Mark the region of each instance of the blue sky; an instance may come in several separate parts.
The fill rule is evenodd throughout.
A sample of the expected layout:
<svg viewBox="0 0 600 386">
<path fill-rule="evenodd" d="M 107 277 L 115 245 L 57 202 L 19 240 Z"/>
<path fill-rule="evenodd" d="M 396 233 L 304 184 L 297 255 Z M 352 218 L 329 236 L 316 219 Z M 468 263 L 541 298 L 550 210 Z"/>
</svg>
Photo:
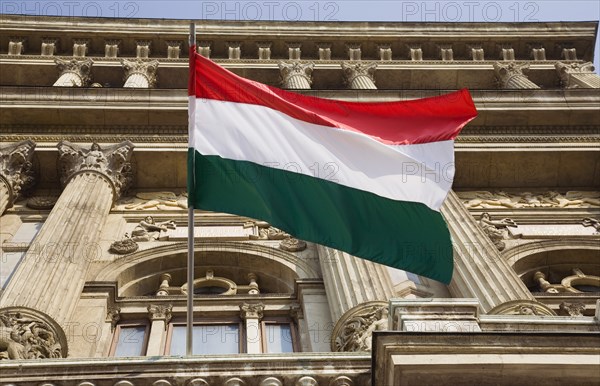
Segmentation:
<svg viewBox="0 0 600 386">
<path fill-rule="evenodd" d="M 467 0 L 447 1 L 417 0 L 413 1 L 368 0 L 340 0 L 336 1 L 306 0 L 205 1 L 177 0 L 170 1 L 148 0 L 131 1 L 127 0 L 96 0 L 92 1 L 62 0 L 1 0 L 1 12 L 40 15 L 157 18 L 250 20 L 321 21 L 417 21 L 450 22 L 485 21 L 494 22 L 553 21 L 598 21 L 600 17 L 600 0 L 582 0 L 570 1 L 564 0 L 518 1 L 514 0 L 478 1 Z M 596 46 L 595 66 L 598 72 L 599 63 L 600 45 L 597 39 Z"/>
</svg>

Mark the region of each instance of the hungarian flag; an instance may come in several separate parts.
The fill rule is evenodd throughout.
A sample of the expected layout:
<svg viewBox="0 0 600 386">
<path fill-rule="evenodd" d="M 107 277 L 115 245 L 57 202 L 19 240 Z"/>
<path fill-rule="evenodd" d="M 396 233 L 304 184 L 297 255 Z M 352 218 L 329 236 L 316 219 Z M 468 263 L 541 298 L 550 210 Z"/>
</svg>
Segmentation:
<svg viewBox="0 0 600 386">
<path fill-rule="evenodd" d="M 190 59 L 188 188 L 190 206 L 199 209 L 236 214 L 266 221 L 298 238 L 340 250 L 355 256 L 448 283 L 452 278 L 453 262 L 452 244 L 447 226 L 439 209 L 452 186 L 454 174 L 454 139 L 460 131 L 477 113 L 468 91 L 464 90 L 437 97 L 400 102 L 362 103 L 323 99 L 285 91 L 240 77 L 198 54 L 193 46 Z"/>
</svg>

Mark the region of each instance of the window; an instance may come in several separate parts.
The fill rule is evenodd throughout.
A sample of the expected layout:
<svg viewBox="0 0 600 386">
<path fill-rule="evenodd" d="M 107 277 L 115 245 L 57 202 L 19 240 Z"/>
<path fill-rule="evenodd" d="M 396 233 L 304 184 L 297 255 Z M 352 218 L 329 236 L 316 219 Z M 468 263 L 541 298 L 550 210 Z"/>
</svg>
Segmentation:
<svg viewBox="0 0 600 386">
<path fill-rule="evenodd" d="M 120 357 L 141 356 L 145 355 L 148 335 L 148 324 L 135 324 L 124 324 L 118 325 L 115 333 L 111 350 L 111 356 L 116 357 Z"/>
<path fill-rule="evenodd" d="M 243 352 L 243 338 L 241 335 L 242 329 L 240 323 L 228 323 L 214 322 L 216 323 L 198 324 L 193 325 L 193 348 L 192 353 L 196 355 L 215 354 L 237 354 Z M 172 324 L 167 341 L 167 355 L 186 355 L 186 324 Z"/>
<path fill-rule="evenodd" d="M 35 223 L 23 222 L 15 234 L 10 241 L 12 243 L 22 243 L 27 244 L 31 243 L 43 225 L 43 223 Z"/>
<path fill-rule="evenodd" d="M 296 351 L 294 343 L 296 341 L 295 336 L 295 330 L 292 323 L 288 323 L 276 321 L 263 321 L 263 353 L 290 353 Z"/>
<path fill-rule="evenodd" d="M 22 258 L 25 254 L 25 252 L 18 252 L 1 252 L 0 263 L 0 288 L 4 289 Z"/>
<path fill-rule="evenodd" d="M 44 223 L 23 222 L 14 235 L 3 244 L 3 249 L 0 253 L 0 288 L 4 289 L 12 276 L 21 260 L 29 248 L 31 243 L 40 230 Z"/>
</svg>

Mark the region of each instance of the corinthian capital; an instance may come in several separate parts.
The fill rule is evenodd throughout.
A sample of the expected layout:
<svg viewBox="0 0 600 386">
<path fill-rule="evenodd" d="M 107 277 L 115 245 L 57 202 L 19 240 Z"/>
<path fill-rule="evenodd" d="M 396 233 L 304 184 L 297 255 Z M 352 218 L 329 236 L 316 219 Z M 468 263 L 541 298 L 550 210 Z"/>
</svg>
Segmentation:
<svg viewBox="0 0 600 386">
<path fill-rule="evenodd" d="M 556 62 L 555 67 L 559 76 L 561 85 L 566 88 L 600 88 L 600 77 L 594 73 L 595 68 L 591 62 L 583 63 L 568 63 Z"/>
<path fill-rule="evenodd" d="M 0 146 L 0 180 L 4 181 L 8 188 L 8 199 L 9 208 L 15 202 L 21 192 L 32 187 L 34 183 L 34 173 L 32 165 L 33 154 L 36 144 L 32 141 L 29 140 L 16 143 Z"/>
<path fill-rule="evenodd" d="M 525 74 L 529 69 L 529 64 L 507 63 L 496 62 L 493 66 L 494 67 L 494 71 L 499 87 L 505 89 L 516 89 L 539 88 L 536 84 L 529 80 Z"/>
<path fill-rule="evenodd" d="M 83 87 L 88 85 L 91 81 L 91 70 L 94 62 L 91 59 L 79 60 L 74 59 L 70 60 L 64 60 L 56 58 L 55 62 L 59 71 L 59 79 L 54 85 L 56 86 Z"/>
<path fill-rule="evenodd" d="M 157 78 L 157 70 L 159 63 L 157 60 L 147 61 L 139 60 L 131 61 L 123 59 L 121 62 L 125 72 L 124 76 L 125 80 L 125 84 L 124 87 L 135 87 L 152 88 L 156 86 Z M 141 83 L 133 79 L 135 74 L 146 80 Z"/>
<path fill-rule="evenodd" d="M 76 175 L 85 172 L 91 172 L 100 174 L 106 178 L 112 184 L 115 195 L 115 201 L 120 195 L 120 194 L 128 189 L 132 183 L 133 177 L 133 172 L 130 160 L 134 146 L 131 142 L 125 141 L 118 144 L 102 148 L 97 143 L 93 143 L 89 150 L 67 141 L 62 141 L 58 144 L 59 158 L 58 160 L 61 183 L 65 186 Z"/>
<path fill-rule="evenodd" d="M 279 63 L 280 74 L 282 79 L 281 83 L 284 88 L 293 89 L 310 89 L 310 85 L 312 84 L 312 72 L 314 68 L 314 63 L 302 63 L 295 61 L 290 63 L 282 62 Z"/>
<path fill-rule="evenodd" d="M 372 63 L 364 63 L 360 62 L 356 63 L 349 63 L 343 62 L 341 65 L 343 72 L 345 81 L 349 88 L 354 89 L 376 89 L 374 75 L 378 64 Z"/>
</svg>

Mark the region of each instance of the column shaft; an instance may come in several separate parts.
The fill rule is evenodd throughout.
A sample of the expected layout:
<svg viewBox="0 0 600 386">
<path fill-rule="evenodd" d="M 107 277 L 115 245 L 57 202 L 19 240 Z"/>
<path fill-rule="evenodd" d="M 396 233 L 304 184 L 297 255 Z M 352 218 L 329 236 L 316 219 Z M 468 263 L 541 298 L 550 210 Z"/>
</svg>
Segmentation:
<svg viewBox="0 0 600 386">
<path fill-rule="evenodd" d="M 64 190 L 4 292 L 2 299 L 2 306 L 19 306 L 31 308 L 49 315 L 61 325 L 68 321 L 74 310 L 85 281 L 85 276 L 90 264 L 100 253 L 97 241 L 113 202 L 113 188 L 105 176 L 94 172 L 84 172 L 73 177 Z"/>
<path fill-rule="evenodd" d="M 126 88 L 149 88 L 150 84 L 147 78 L 141 74 L 137 73 L 132 73 L 134 74 L 129 75 L 123 87 Z"/>
<path fill-rule="evenodd" d="M 148 342 L 146 354 L 148 356 L 157 356 L 162 355 L 162 350 L 164 346 L 166 332 L 165 323 L 166 321 L 163 319 L 156 319 L 152 321 L 151 326 Z"/>
<path fill-rule="evenodd" d="M 9 187 L 7 182 L 4 178 L 0 178 L 0 216 L 4 213 L 7 208 L 8 208 L 10 200 L 10 192 Z"/>
<path fill-rule="evenodd" d="M 532 295 L 517 275 L 504 259 L 492 242 L 482 231 L 475 220 L 455 193 L 451 191 L 443 205 L 441 211 L 448 225 L 453 240 L 454 250 L 454 273 L 449 289 L 454 298 L 476 298 L 480 301 L 482 308 L 486 312 L 503 303 L 516 300 L 534 300 Z"/>
<path fill-rule="evenodd" d="M 327 247 L 318 246 L 318 250 L 325 288 L 330 308 L 331 316 L 334 323 L 348 310 L 362 303 L 377 300 L 382 300 L 386 301 L 394 295 L 393 287 L 386 267 Z"/>
<path fill-rule="evenodd" d="M 365 75 L 360 75 L 356 77 L 351 81 L 349 89 L 377 89 L 371 78 Z"/>
<path fill-rule="evenodd" d="M 81 87 L 83 86 L 83 82 L 82 78 L 78 75 L 74 73 L 70 72 L 66 72 L 68 73 L 63 73 L 53 85 L 55 87 Z"/>
</svg>

